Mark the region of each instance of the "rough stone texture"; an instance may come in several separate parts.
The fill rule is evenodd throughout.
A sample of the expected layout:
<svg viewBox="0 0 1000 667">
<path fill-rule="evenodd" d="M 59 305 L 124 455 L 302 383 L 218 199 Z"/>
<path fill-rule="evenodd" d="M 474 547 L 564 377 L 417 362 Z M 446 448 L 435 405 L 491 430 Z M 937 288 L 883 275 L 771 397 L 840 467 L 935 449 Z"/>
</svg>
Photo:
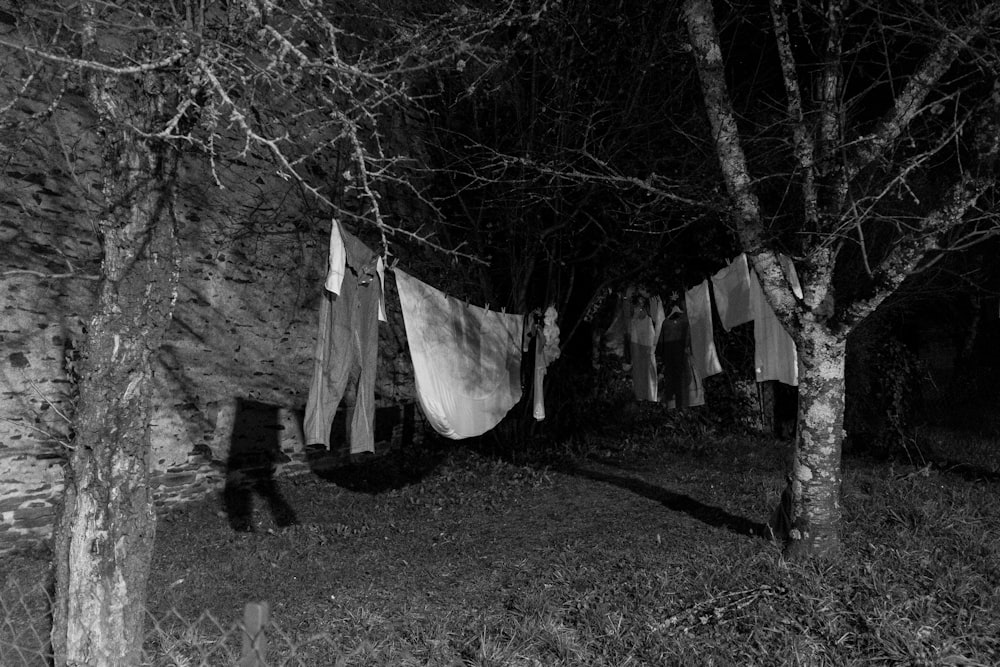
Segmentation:
<svg viewBox="0 0 1000 667">
<path fill-rule="evenodd" d="M 152 477 L 160 506 L 199 498 L 223 485 L 239 400 L 275 408 L 282 457 L 276 475 L 308 472 L 300 424 L 311 370 L 330 221 L 307 211 L 294 186 L 272 175 L 275 169 L 249 157 L 245 163 L 219 170 L 220 188 L 203 164 L 189 160 L 184 167 L 177 208 L 182 246 L 181 286 L 167 342 L 158 354 L 156 414 L 152 423 Z M 88 143 L 94 121 L 79 110 L 85 107 L 69 98 L 51 122 L 18 137 L 11 133 L 0 137 L 0 150 L 7 158 L 0 166 L 0 532 L 0 551 L 49 536 L 62 488 L 62 459 L 71 442 L 69 422 L 73 412 L 73 358 L 94 301 L 101 253 L 95 232 L 97 169 L 94 147 Z M 384 409 L 413 401 L 412 375 L 398 303 L 390 283 L 386 299 L 390 323 L 381 327 L 376 403 Z M 401 437 L 398 427 L 384 437 Z"/>
</svg>

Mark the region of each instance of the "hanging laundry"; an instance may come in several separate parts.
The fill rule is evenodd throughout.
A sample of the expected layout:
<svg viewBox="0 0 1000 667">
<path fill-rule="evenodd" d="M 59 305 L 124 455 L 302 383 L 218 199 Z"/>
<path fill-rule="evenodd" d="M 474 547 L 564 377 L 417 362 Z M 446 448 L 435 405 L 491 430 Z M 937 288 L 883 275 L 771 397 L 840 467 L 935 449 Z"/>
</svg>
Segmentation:
<svg viewBox="0 0 1000 667">
<path fill-rule="evenodd" d="M 711 277 L 717 310 L 724 329 L 728 331 L 734 327 L 752 320 L 753 314 L 750 303 L 749 270 L 745 253 L 741 253 L 726 267 L 719 271 Z"/>
<path fill-rule="evenodd" d="M 543 315 L 538 309 L 529 316 L 530 321 L 525 330 L 525 342 L 523 348 L 524 353 L 528 351 L 528 342 L 530 338 L 534 338 L 533 416 L 535 420 L 540 421 L 545 419 L 544 395 L 544 379 L 548 366 L 560 356 L 559 341 L 559 328 L 557 322 L 557 312 L 554 306 L 548 306 Z"/>
<path fill-rule="evenodd" d="M 685 294 L 685 307 L 688 323 L 694 375 L 700 381 L 706 377 L 720 373 L 722 370 L 715 345 L 708 280 L 704 280 L 698 285 L 688 290 Z"/>
<path fill-rule="evenodd" d="M 377 259 L 373 252 L 352 235 L 341 229 L 335 222 L 343 245 L 344 267 L 337 294 L 324 290 L 320 305 L 320 319 L 313 373 L 304 420 L 304 433 L 307 444 L 330 445 L 330 430 L 339 405 L 349 389 L 353 389 L 353 409 L 350 432 L 350 452 L 374 452 L 374 388 L 377 364 L 379 311 L 382 300 L 382 284 L 375 270 Z M 339 268 L 331 264 L 331 273 Z"/>
<path fill-rule="evenodd" d="M 751 303 L 754 314 L 755 368 L 756 382 L 776 380 L 789 385 L 798 386 L 798 377 L 797 351 L 794 341 L 778 319 L 766 298 L 756 274 L 751 274 L 750 281 Z"/>
<path fill-rule="evenodd" d="M 342 234 L 342 230 L 339 221 L 334 219 L 331 225 L 331 229 L 329 247 L 328 270 L 324 288 L 334 294 L 339 294 L 346 270 L 346 257 L 347 253 Z"/>
<path fill-rule="evenodd" d="M 332 222 L 329 247 L 328 270 L 324 288 L 337 296 L 340 292 L 342 283 L 347 269 L 347 252 L 343 236 L 348 233 L 342 229 L 339 222 L 335 218 Z M 384 305 L 384 261 L 380 255 L 375 262 L 375 272 L 378 278 L 382 296 L 379 301 L 378 308 L 378 318 L 380 322 L 387 322 Z M 370 267 L 363 267 L 364 272 L 369 276 L 371 271 Z"/>
<path fill-rule="evenodd" d="M 397 268 L 395 274 L 414 371 L 417 397 L 427 419 L 438 433 L 453 439 L 478 436 L 493 428 L 521 398 L 520 376 L 521 346 L 524 325 L 522 315 L 504 314 L 465 304 L 416 279 Z"/>
<path fill-rule="evenodd" d="M 626 294 L 627 331 L 631 356 L 631 371 L 635 396 L 639 400 L 657 401 L 658 397 L 655 349 L 665 317 L 661 299 L 657 296 L 651 296 L 644 290 L 634 290 L 630 287 Z"/>
<path fill-rule="evenodd" d="M 663 322 L 660 340 L 660 351 L 663 362 L 663 390 L 659 400 L 669 408 L 681 408 L 699 406 L 704 404 L 703 386 L 695 371 L 691 345 L 691 331 L 688 317 L 678 306 L 674 307 Z"/>
</svg>

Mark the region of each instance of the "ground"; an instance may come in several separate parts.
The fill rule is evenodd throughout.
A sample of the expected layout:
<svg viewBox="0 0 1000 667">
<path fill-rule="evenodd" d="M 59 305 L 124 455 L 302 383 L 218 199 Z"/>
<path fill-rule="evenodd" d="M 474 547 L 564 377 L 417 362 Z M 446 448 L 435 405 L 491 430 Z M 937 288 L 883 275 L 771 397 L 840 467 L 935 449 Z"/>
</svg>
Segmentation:
<svg viewBox="0 0 1000 667">
<path fill-rule="evenodd" d="M 261 497 L 254 498 L 253 533 L 232 530 L 220 496 L 172 513 L 160 521 L 150 595 L 149 665 L 223 665 L 238 662 L 242 640 L 234 627 L 248 602 L 268 601 L 274 623 L 267 630 L 269 664 L 312 665 L 872 665 L 1000 665 L 1000 470 L 1000 457 L 988 438 L 965 440 L 966 465 L 940 468 L 848 457 L 845 463 L 845 550 L 838 560 L 801 565 L 783 562 L 763 523 L 781 491 L 786 443 L 752 434 L 722 436 L 679 431 L 643 414 L 630 431 L 590 438 L 544 464 L 518 465 L 460 443 L 441 443 L 317 475 L 278 480 L 280 492 L 299 522 L 282 528 Z M 925 449 L 948 440 L 927 436 Z"/>
</svg>

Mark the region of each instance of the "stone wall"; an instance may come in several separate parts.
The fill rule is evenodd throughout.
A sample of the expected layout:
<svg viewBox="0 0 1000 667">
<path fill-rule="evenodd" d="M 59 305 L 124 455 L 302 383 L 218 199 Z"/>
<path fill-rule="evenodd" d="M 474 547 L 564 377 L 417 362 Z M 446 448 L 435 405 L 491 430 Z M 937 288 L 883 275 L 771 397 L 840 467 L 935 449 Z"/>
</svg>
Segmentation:
<svg viewBox="0 0 1000 667">
<path fill-rule="evenodd" d="M 201 161 L 190 159 L 182 171 L 177 208 L 182 246 L 181 288 L 166 343 L 157 355 L 155 413 L 152 425 L 151 477 L 161 506 L 202 497 L 223 485 L 239 416 L 254 413 L 239 406 L 255 405 L 270 417 L 264 428 L 282 451 L 277 474 L 308 472 L 300 426 L 311 370 L 330 221 L 310 212 L 291 184 L 272 176 L 274 169 L 251 159 L 212 174 Z M 101 253 L 94 225 L 99 206 L 96 153 L 88 142 L 94 124 L 70 98 L 49 122 L 20 137 L 3 136 L 0 145 L 8 159 L 0 166 L 0 551 L 49 537 L 62 489 L 63 461 L 72 444 L 69 426 L 73 411 L 73 362 L 94 302 Z M 392 292 L 386 296 L 390 323 L 381 327 L 377 401 L 382 411 L 401 415 L 413 399 L 412 376 L 398 302 Z M 402 436 L 398 422 L 385 433 L 388 440 Z"/>
</svg>

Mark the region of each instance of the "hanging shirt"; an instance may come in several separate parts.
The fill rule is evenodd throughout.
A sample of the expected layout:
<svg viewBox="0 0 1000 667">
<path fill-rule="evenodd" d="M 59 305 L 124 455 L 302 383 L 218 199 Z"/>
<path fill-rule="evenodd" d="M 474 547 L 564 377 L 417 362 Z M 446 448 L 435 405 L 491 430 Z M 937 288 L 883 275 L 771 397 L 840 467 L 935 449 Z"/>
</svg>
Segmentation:
<svg viewBox="0 0 1000 667">
<path fill-rule="evenodd" d="M 685 294 L 685 307 L 688 321 L 693 372 L 696 378 L 700 381 L 709 376 L 722 372 L 714 341 L 714 334 L 708 281 L 704 280 L 698 285 L 688 290 Z"/>
<path fill-rule="evenodd" d="M 521 398 L 520 371 L 523 316 L 501 313 L 465 304 L 410 276 L 397 268 L 395 273 L 408 343 L 413 364 L 417 397 L 426 418 L 437 432 L 453 440 L 478 436 L 493 428 Z"/>
<path fill-rule="evenodd" d="M 340 403 L 349 387 L 356 385 L 350 432 L 350 452 L 374 452 L 374 389 L 377 366 L 379 305 L 382 301 L 382 284 L 372 272 L 376 264 L 375 254 L 352 235 L 340 229 L 336 222 L 344 259 L 344 269 L 337 287 L 339 294 L 325 289 L 320 304 L 320 318 L 313 372 L 303 425 L 306 444 L 330 444 L 331 428 Z"/>
<path fill-rule="evenodd" d="M 755 366 L 756 382 L 776 380 L 789 385 L 798 386 L 798 376 L 797 351 L 794 341 L 778 319 L 766 298 L 756 274 L 751 274 L 750 281 L 751 302 L 754 314 Z"/>
<path fill-rule="evenodd" d="M 745 253 L 740 253 L 729 265 L 712 276 L 711 280 L 714 292 L 717 310 L 724 329 L 728 331 L 734 327 L 752 320 L 754 315 L 751 308 L 750 295 L 749 270 Z"/>
<path fill-rule="evenodd" d="M 324 284 L 324 288 L 335 295 L 339 295 L 347 269 L 347 252 L 344 240 L 344 235 L 349 233 L 342 229 L 338 220 L 334 219 L 331 225 L 327 276 Z M 387 322 L 384 305 L 384 261 L 380 255 L 375 260 L 374 270 L 379 282 L 381 296 L 378 305 L 378 321 Z M 370 274 L 371 268 L 360 265 L 355 269 L 361 269 L 363 273 Z"/>
</svg>

